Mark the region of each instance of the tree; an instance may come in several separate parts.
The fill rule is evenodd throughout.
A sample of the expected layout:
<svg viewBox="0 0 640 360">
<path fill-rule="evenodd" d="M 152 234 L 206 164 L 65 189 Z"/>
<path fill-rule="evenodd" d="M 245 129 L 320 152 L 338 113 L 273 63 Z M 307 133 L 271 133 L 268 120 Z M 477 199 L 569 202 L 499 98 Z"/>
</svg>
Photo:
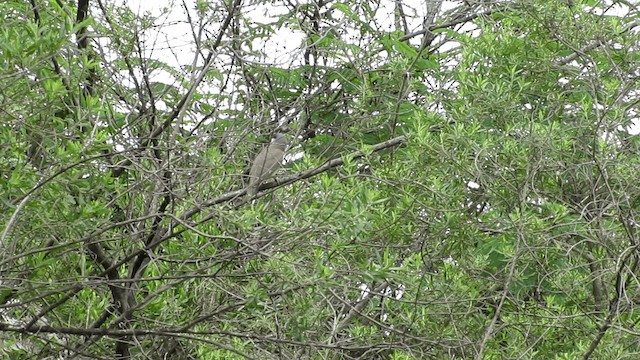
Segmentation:
<svg viewBox="0 0 640 360">
<path fill-rule="evenodd" d="M 9 358 L 83 357 L 88 358 L 260 359 L 577 358 L 633 358 L 637 352 L 638 197 L 637 80 L 638 10 L 624 1 L 607 6 L 589 1 L 427 3 L 418 7 L 400 2 L 219 2 L 171 3 L 160 12 L 137 14 L 131 8 L 103 1 L 35 1 L 0 3 L 0 72 L 1 162 L 0 353 Z M 263 185 L 255 200 L 244 197 L 249 162 L 275 132 L 286 132 L 292 145 L 283 171 Z M 172 25 L 176 18 L 190 26 L 191 40 L 163 41 L 158 30 Z M 165 47 L 190 57 L 157 58 L 153 52 Z M 301 39 L 300 47 L 277 47 L 290 39 Z"/>
</svg>

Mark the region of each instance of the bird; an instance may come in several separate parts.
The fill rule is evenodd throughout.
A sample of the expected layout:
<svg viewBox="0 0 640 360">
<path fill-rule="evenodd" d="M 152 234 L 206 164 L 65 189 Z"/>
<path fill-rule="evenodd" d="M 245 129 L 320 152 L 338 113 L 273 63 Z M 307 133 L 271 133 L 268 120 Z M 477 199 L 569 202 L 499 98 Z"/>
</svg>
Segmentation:
<svg viewBox="0 0 640 360">
<path fill-rule="evenodd" d="M 258 154 L 252 163 L 249 173 L 249 184 L 246 192 L 249 197 L 255 196 L 261 183 L 269 179 L 282 164 L 286 147 L 288 145 L 286 137 L 281 133 L 276 133 L 269 144 L 266 145 Z"/>
</svg>

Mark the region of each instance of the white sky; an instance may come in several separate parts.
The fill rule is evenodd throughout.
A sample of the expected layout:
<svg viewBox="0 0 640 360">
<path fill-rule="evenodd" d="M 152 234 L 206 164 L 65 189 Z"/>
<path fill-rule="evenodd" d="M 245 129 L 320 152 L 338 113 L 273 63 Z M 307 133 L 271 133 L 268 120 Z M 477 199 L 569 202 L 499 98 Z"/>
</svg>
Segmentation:
<svg viewBox="0 0 640 360">
<path fill-rule="evenodd" d="M 184 60 L 190 63 L 193 52 L 193 38 L 190 25 L 186 21 L 187 17 L 181 1 L 171 0 L 128 0 L 127 5 L 135 12 L 141 15 L 147 13 L 153 16 L 159 16 L 163 14 L 163 10 L 168 11 L 163 17 L 164 23 L 157 34 L 157 45 L 152 56 L 173 66 L 185 65 Z M 263 48 L 277 50 L 265 53 L 273 56 L 265 60 L 273 64 L 288 65 L 292 54 L 298 51 L 302 53 L 301 45 L 305 35 L 300 31 L 295 31 L 283 26 L 267 39 L 271 43 L 264 43 L 265 40 L 257 39 L 254 43 L 254 48 L 259 49 Z M 278 15 L 284 14 L 287 9 L 283 6 L 276 6 L 269 4 L 257 4 L 245 14 L 259 23 L 271 23 L 276 21 Z M 403 1 L 406 15 L 409 15 L 409 27 L 412 32 L 422 29 L 422 22 L 426 8 L 426 2 L 419 0 Z M 378 12 L 378 25 L 383 28 L 393 29 L 393 14 L 394 0 L 383 1 Z M 459 5 L 460 1 L 445 1 L 442 10 L 449 10 Z M 193 7 L 196 0 L 185 0 L 192 17 L 195 17 Z M 174 53 L 176 48 L 181 59 L 177 61 Z M 161 48 L 163 44 L 170 44 L 170 48 Z"/>
<path fill-rule="evenodd" d="M 161 16 L 160 20 L 155 22 L 159 25 L 156 33 L 145 33 L 148 56 L 161 61 L 175 68 L 182 68 L 192 63 L 195 49 L 192 30 L 182 1 L 170 0 L 127 0 L 127 5 L 135 12 L 141 15 L 147 13 L 153 16 Z M 276 34 L 264 39 L 256 39 L 253 43 L 253 48 L 262 50 L 266 57 L 265 62 L 286 67 L 291 66 L 292 59 L 302 59 L 304 33 L 283 26 L 276 30 Z M 250 9 L 244 8 L 247 16 L 260 23 L 272 23 L 276 21 L 278 15 L 285 13 L 285 7 L 268 4 L 259 4 Z M 410 31 L 421 30 L 427 2 L 418 0 L 403 1 L 406 15 L 410 15 L 408 19 Z M 392 29 L 394 20 L 393 15 L 394 0 L 383 1 L 378 14 L 378 25 L 382 28 Z M 629 9 L 620 4 L 611 7 L 611 1 L 603 0 L 598 8 L 591 9 L 593 13 L 599 15 L 603 14 L 615 16 L 623 16 L 629 13 Z M 174 83 L 173 77 L 167 73 L 158 73 L 154 80 L 169 84 Z M 460 5 L 461 1 L 445 1 L 441 11 L 447 11 Z M 183 0 L 189 8 L 193 20 L 197 18 L 194 8 L 195 0 Z M 640 133 L 640 126 L 633 126 L 629 131 L 634 134 Z M 601 9 L 607 9 L 604 13 Z"/>
</svg>

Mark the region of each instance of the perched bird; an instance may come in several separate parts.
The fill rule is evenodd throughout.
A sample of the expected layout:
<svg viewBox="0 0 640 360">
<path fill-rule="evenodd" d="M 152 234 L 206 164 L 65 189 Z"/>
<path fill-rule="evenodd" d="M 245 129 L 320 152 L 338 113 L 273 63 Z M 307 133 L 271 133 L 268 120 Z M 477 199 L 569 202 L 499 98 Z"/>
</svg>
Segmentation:
<svg viewBox="0 0 640 360">
<path fill-rule="evenodd" d="M 271 142 L 264 147 L 256 157 L 253 162 L 249 174 L 249 184 L 247 188 L 247 195 L 251 197 L 255 196 L 261 183 L 269 179 L 282 164 L 285 150 L 287 146 L 287 139 L 282 133 L 276 133 Z"/>
</svg>

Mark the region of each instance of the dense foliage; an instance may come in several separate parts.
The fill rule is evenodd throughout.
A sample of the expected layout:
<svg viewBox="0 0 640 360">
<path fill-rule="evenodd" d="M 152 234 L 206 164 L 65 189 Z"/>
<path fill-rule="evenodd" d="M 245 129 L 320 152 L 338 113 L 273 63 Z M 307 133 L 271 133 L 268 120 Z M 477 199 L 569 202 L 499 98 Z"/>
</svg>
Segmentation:
<svg viewBox="0 0 640 360">
<path fill-rule="evenodd" d="M 14 359 L 94 358 L 145 359 L 469 359 L 631 359 L 640 356 L 639 278 L 640 142 L 638 137 L 639 13 L 629 2 L 563 1 L 399 2 L 315 1 L 310 3 L 219 1 L 170 2 L 149 12 L 105 0 L 0 1 L 0 257 L 0 357 Z M 291 143 L 284 168 L 251 199 L 244 195 L 250 161 L 276 132 L 285 133 Z M 186 26 L 185 37 L 173 36 Z"/>
</svg>

